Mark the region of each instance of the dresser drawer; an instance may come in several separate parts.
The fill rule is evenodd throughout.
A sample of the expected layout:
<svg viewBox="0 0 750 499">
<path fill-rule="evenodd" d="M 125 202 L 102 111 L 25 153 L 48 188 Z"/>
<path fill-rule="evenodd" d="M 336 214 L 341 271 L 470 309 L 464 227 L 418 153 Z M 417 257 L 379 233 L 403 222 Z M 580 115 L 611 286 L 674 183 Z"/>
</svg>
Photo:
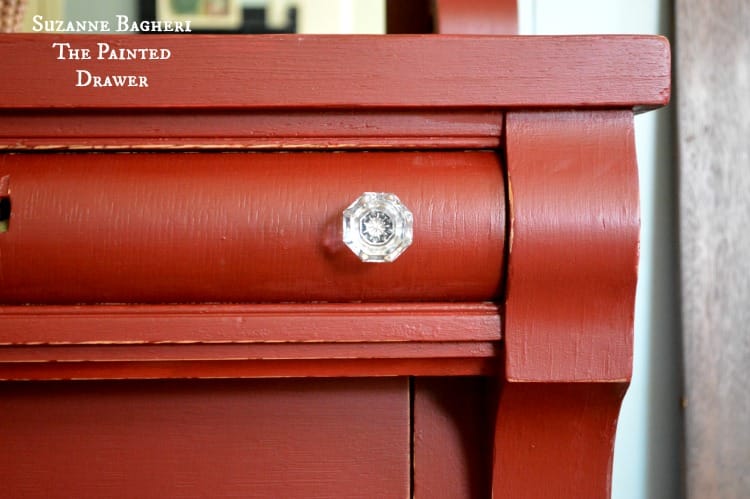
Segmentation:
<svg viewBox="0 0 750 499">
<path fill-rule="evenodd" d="M 0 234 L 0 303 L 8 304 L 246 302 L 341 301 L 480 301 L 494 298 L 502 278 L 505 226 L 505 196 L 501 165 L 495 152 L 477 152 L 309 153 L 34 154 L 0 155 L 0 173 L 7 181 L 11 208 L 6 232 Z M 362 262 L 342 241 L 342 212 L 364 192 L 393 192 L 413 215 L 413 243 L 394 262 L 381 264 Z"/>
</svg>

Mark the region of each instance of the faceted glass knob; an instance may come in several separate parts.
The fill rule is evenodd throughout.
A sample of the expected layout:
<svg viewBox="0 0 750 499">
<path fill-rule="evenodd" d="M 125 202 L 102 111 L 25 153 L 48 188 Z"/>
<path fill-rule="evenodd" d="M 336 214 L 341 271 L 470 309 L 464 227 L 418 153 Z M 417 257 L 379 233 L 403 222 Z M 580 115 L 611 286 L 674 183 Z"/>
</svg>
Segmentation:
<svg viewBox="0 0 750 499">
<path fill-rule="evenodd" d="M 380 263 L 394 261 L 411 245 L 413 238 L 413 216 L 407 207 L 403 205 L 397 196 L 391 193 L 365 192 L 343 212 L 343 242 L 364 262 Z"/>
</svg>

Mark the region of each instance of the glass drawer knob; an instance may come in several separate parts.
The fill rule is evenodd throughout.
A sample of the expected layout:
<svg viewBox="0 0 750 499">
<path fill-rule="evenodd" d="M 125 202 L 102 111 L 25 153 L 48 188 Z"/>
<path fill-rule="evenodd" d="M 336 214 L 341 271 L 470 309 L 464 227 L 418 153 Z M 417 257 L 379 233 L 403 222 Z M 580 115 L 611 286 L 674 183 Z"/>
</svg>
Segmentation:
<svg viewBox="0 0 750 499">
<path fill-rule="evenodd" d="M 391 193 L 365 192 L 347 208 L 343 212 L 343 242 L 364 262 L 380 263 L 385 262 L 392 262 L 397 258 L 411 245 L 413 238 L 413 215 L 397 196 Z"/>
</svg>

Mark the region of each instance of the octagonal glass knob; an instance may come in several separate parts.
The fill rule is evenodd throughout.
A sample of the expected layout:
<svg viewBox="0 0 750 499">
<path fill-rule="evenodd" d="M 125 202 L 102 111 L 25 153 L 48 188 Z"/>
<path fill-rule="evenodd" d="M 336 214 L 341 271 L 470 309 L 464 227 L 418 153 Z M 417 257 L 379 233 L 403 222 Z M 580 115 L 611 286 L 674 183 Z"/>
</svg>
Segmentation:
<svg viewBox="0 0 750 499">
<path fill-rule="evenodd" d="M 365 192 L 347 208 L 343 211 L 343 241 L 362 261 L 375 263 L 392 262 L 402 254 L 411 244 L 413 240 L 413 215 L 397 196 L 391 193 L 373 192 Z"/>
</svg>

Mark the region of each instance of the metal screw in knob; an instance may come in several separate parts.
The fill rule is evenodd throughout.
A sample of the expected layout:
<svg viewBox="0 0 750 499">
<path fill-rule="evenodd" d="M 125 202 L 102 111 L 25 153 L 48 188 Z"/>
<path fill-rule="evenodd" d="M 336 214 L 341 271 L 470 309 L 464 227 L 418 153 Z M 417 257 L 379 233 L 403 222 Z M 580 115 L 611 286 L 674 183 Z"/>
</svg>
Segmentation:
<svg viewBox="0 0 750 499">
<path fill-rule="evenodd" d="M 347 208 L 343 212 L 343 241 L 362 261 L 375 263 L 392 262 L 397 258 L 411 245 L 413 238 L 413 215 L 395 194 L 379 192 L 365 192 Z"/>
</svg>

